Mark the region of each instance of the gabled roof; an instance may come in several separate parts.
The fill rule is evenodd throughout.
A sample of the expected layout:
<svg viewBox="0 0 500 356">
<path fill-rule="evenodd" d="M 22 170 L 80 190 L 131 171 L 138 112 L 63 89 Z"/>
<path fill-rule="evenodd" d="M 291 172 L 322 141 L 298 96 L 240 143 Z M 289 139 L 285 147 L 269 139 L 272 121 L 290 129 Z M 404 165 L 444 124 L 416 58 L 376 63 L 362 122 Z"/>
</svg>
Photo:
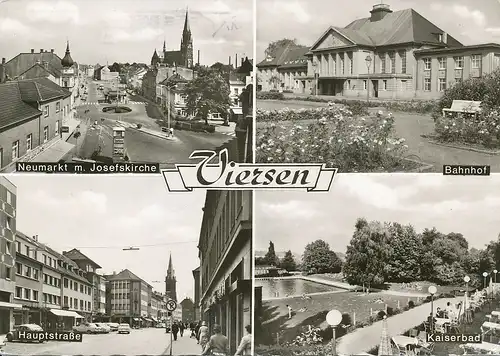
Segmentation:
<svg viewBox="0 0 500 356">
<path fill-rule="evenodd" d="M 273 57 L 268 57 L 259 63 L 258 62 L 257 67 L 261 67 L 278 66 L 281 64 L 287 53 L 291 48 L 294 48 L 298 46 L 291 44 L 287 45 L 276 49 L 275 56 Z"/>
<path fill-rule="evenodd" d="M 176 73 L 171 76 L 165 79 L 158 84 L 162 85 L 166 85 L 170 83 L 186 83 L 190 80 L 188 80 L 178 73 Z"/>
<path fill-rule="evenodd" d="M 64 92 L 63 88 L 61 88 L 47 78 L 38 78 L 34 79 L 22 80 L 17 81 L 19 88 L 23 101 L 30 103 L 36 103 L 45 102 L 58 99 L 61 99 L 71 95 L 68 91 Z M 55 84 L 58 87 L 54 87 Z"/>
<path fill-rule="evenodd" d="M 71 250 L 63 252 L 63 255 L 74 261 L 83 261 L 87 262 L 92 265 L 92 266 L 97 269 L 102 267 L 99 265 L 85 255 L 79 250 L 75 248 Z"/>
<path fill-rule="evenodd" d="M 430 44 L 445 46 L 436 35 L 445 32 L 439 28 L 414 10 L 412 9 L 406 9 L 386 14 L 380 21 L 371 21 L 369 17 L 356 20 L 352 22 L 343 29 L 336 28 L 357 44 L 363 45 L 382 46 L 394 45 L 407 43 Z M 453 37 L 448 35 L 446 44 L 450 47 L 459 47 L 463 45 Z"/>
<path fill-rule="evenodd" d="M 306 67 L 307 65 L 307 57 L 305 56 L 309 49 L 308 47 L 295 47 L 297 48 L 290 49 L 283 60 L 283 62 L 280 66 L 280 68 L 285 68 Z"/>
<path fill-rule="evenodd" d="M 0 84 L 0 129 L 20 123 L 29 119 L 33 119 L 41 115 L 43 113 L 34 107 L 23 101 L 18 83 L 19 82 L 8 82 L 4 84 Z"/>
<path fill-rule="evenodd" d="M 139 277 L 127 269 L 126 269 L 116 274 L 108 275 L 104 276 L 106 280 L 112 281 L 115 280 L 127 280 L 140 281 L 145 283 L 149 286 L 151 287 L 149 284 Z"/>
<path fill-rule="evenodd" d="M 11 78 L 15 78 L 26 71 L 33 66 L 38 63 L 47 62 L 51 68 L 58 70 L 62 70 L 61 58 L 56 54 L 52 52 L 46 51 L 41 53 L 21 53 L 16 56 L 5 63 L 6 73 Z"/>
<path fill-rule="evenodd" d="M 45 65 L 37 63 L 30 67 L 24 72 L 18 75 L 17 78 L 22 79 L 30 79 L 34 78 L 47 77 L 50 75 L 54 76 L 56 78 L 61 78 L 61 71 L 55 68 L 49 64 Z"/>
<path fill-rule="evenodd" d="M 229 83 L 232 84 L 239 85 L 243 85 L 245 84 L 244 80 L 244 76 L 243 76 L 240 74 L 231 72 L 229 75 Z"/>
</svg>

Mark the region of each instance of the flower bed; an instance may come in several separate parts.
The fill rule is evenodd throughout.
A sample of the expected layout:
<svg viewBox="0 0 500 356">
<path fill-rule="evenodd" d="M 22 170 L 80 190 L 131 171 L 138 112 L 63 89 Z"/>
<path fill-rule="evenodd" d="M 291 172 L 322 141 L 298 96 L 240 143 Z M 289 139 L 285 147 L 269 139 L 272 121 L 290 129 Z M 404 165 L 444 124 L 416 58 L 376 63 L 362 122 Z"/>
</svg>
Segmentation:
<svg viewBox="0 0 500 356">
<path fill-rule="evenodd" d="M 356 117 L 347 109 L 337 106 L 323 107 L 325 108 L 292 110 L 287 108 L 279 111 L 257 111 L 257 120 L 258 124 L 256 152 L 257 162 L 278 163 L 304 163 L 319 162 L 324 163 L 329 167 L 339 168 L 340 172 L 364 172 L 405 171 L 418 168 L 418 164 L 405 160 L 407 147 L 403 138 L 394 137 L 394 120 L 391 114 L 384 116 L 380 114 L 376 117 Z"/>
</svg>

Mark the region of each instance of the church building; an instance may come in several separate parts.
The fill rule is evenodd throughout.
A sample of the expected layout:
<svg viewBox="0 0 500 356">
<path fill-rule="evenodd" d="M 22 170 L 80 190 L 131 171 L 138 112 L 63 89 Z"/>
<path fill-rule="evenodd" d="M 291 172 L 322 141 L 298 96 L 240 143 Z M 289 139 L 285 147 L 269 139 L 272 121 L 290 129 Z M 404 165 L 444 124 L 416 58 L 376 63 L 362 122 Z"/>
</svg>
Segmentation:
<svg viewBox="0 0 500 356">
<path fill-rule="evenodd" d="M 151 61 L 151 65 L 155 67 L 162 64 L 168 66 L 179 66 L 188 68 L 192 68 L 194 64 L 193 57 L 193 43 L 191 31 L 189 23 L 188 11 L 186 11 L 183 31 L 181 39 L 180 50 L 176 51 L 167 51 L 166 46 L 166 42 L 164 41 L 162 53 L 158 54 L 155 48 Z"/>
<path fill-rule="evenodd" d="M 177 302 L 176 286 L 176 282 L 175 271 L 173 267 L 171 254 L 170 254 L 166 278 L 165 279 L 166 291 L 166 295 L 167 299 L 172 299 Z"/>
</svg>

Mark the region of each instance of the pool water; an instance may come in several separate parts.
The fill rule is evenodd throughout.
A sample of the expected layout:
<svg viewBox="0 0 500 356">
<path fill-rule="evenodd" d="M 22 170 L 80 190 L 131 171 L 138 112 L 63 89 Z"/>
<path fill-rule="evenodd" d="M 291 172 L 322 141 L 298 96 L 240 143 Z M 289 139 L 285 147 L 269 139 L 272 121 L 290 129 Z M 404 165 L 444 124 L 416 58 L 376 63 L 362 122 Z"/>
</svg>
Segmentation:
<svg viewBox="0 0 500 356">
<path fill-rule="evenodd" d="M 255 279 L 255 287 L 262 287 L 262 298 L 266 299 L 278 297 L 297 296 L 314 293 L 338 291 L 343 290 L 343 289 L 297 278 L 291 279 Z"/>
</svg>

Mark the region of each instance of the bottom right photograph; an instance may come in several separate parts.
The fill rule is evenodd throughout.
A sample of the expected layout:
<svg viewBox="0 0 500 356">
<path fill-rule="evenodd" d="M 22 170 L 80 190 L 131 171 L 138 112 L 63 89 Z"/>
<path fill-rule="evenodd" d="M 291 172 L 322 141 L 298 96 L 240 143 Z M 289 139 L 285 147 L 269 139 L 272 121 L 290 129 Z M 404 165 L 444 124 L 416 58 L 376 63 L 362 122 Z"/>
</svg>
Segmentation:
<svg viewBox="0 0 500 356">
<path fill-rule="evenodd" d="M 255 354 L 263 356 L 324 355 L 429 355 L 500 354 L 500 175 L 485 177 L 447 177 L 437 174 L 339 174 L 335 178 L 330 191 L 326 193 L 314 193 L 290 191 L 259 191 L 255 193 L 254 238 Z"/>
</svg>

